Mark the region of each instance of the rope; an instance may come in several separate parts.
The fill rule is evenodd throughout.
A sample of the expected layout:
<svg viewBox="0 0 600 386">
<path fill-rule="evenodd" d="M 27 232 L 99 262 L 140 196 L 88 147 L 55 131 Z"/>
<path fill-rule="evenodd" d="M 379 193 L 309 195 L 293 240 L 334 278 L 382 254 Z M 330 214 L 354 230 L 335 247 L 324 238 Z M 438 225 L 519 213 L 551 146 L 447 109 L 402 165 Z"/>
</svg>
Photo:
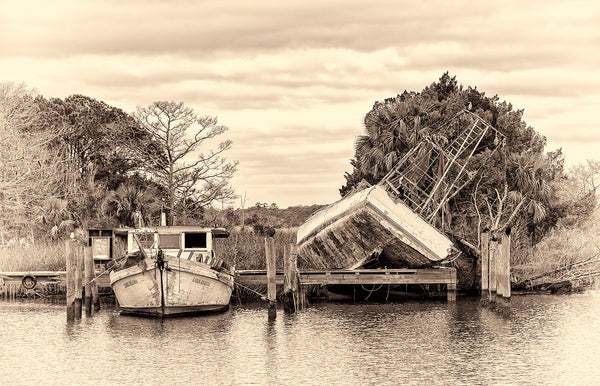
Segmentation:
<svg viewBox="0 0 600 386">
<path fill-rule="evenodd" d="M 234 285 L 236 285 L 247 290 L 256 294 L 259 296 L 261 300 L 267 300 L 267 295 L 262 294 L 248 287 L 243 285 L 236 282 L 234 282 Z"/>
<path fill-rule="evenodd" d="M 365 299 L 366 302 L 372 294 L 372 293 L 377 291 L 382 288 L 384 284 L 380 284 L 379 287 L 375 288 L 374 289 L 375 284 L 371 290 L 365 288 L 363 284 L 361 284 L 362 289 L 365 291 L 369 292 L 369 293 Z"/>
<path fill-rule="evenodd" d="M 391 285 L 389 284 L 388 284 L 388 288 L 386 296 L 386 303 L 389 302 L 388 299 L 390 293 L 390 289 Z"/>
<path fill-rule="evenodd" d="M 445 259 L 441 261 L 440 260 L 440 264 L 450 264 L 457 260 L 462 254 L 462 251 L 458 251 L 458 253 L 452 259 L 448 260 L 449 259 Z"/>
<path fill-rule="evenodd" d="M 93 283 L 94 282 L 99 278 L 111 270 L 118 264 L 120 263 L 127 258 L 127 254 L 121 258 L 120 259 L 111 261 L 112 262 L 108 264 L 106 269 L 101 273 L 96 276 L 91 280 L 83 285 L 83 287 Z"/>
</svg>

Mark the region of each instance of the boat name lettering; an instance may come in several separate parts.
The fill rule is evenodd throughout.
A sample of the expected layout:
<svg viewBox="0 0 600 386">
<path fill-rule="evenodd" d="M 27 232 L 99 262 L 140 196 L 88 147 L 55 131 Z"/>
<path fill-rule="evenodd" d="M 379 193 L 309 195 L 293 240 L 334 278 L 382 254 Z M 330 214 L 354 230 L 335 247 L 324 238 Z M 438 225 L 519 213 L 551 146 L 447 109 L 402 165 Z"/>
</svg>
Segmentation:
<svg viewBox="0 0 600 386">
<path fill-rule="evenodd" d="M 197 284 L 208 286 L 210 283 L 208 281 L 201 279 L 197 278 L 193 278 L 193 280 L 191 280 L 195 283 L 199 283 Z"/>
<path fill-rule="evenodd" d="M 134 285 L 138 283 L 139 282 L 135 279 L 129 281 L 124 284 L 124 287 L 127 288 Z"/>
</svg>

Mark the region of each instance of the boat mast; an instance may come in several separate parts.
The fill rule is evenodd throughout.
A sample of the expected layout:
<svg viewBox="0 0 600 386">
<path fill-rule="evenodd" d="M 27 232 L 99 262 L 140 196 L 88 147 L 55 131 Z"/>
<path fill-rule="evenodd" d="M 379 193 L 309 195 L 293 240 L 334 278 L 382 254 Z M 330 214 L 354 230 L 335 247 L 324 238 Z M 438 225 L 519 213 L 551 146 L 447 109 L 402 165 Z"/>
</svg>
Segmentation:
<svg viewBox="0 0 600 386">
<path fill-rule="evenodd" d="M 163 278 L 163 274 L 165 266 L 165 262 L 163 258 L 163 254 L 161 249 L 158 249 L 157 257 L 156 262 L 156 267 L 157 267 L 159 271 L 160 281 L 160 291 L 161 311 L 161 315 L 164 315 L 165 302 L 164 289 Z"/>
</svg>

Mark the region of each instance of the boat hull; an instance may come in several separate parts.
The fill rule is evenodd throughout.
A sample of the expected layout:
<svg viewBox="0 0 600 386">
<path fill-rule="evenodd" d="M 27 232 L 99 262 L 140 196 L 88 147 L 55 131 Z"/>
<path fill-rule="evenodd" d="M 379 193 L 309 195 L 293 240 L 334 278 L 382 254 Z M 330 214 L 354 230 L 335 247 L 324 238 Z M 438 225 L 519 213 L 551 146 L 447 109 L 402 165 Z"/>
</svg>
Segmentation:
<svg viewBox="0 0 600 386">
<path fill-rule="evenodd" d="M 143 259 L 139 264 L 110 273 L 111 286 L 119 303 L 120 310 L 126 314 L 132 314 L 154 316 L 172 316 L 223 311 L 228 308 L 233 288 L 233 276 L 212 270 L 207 264 L 177 258 L 167 258 L 162 269 L 158 267 L 154 259 Z"/>
<path fill-rule="evenodd" d="M 382 255 L 383 263 L 389 267 L 425 267 L 430 266 L 446 258 L 452 251 L 452 241 L 412 211 L 402 202 L 393 200 L 381 186 L 374 186 L 352 194 L 314 214 L 298 230 L 298 252 L 311 266 L 327 268 L 358 268 L 370 260 L 374 254 Z"/>
<path fill-rule="evenodd" d="M 226 311 L 229 307 L 229 304 L 225 305 L 213 305 L 191 306 L 165 306 L 164 308 L 160 307 L 120 307 L 120 313 L 127 315 L 135 315 L 144 316 L 163 317 L 192 315 L 196 315 L 208 313 L 214 313 Z"/>
</svg>

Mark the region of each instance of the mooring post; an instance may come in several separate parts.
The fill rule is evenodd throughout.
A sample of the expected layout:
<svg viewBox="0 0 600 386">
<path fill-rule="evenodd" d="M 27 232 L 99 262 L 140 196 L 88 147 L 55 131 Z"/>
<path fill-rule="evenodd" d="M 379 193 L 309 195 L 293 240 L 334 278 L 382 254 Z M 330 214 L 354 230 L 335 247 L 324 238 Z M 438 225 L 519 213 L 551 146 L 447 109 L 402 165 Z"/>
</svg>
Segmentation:
<svg viewBox="0 0 600 386">
<path fill-rule="evenodd" d="M 298 249 L 296 244 L 290 244 L 291 278 L 291 290 L 293 295 L 294 301 L 294 306 L 296 310 L 300 310 L 304 308 L 306 300 L 305 295 L 300 284 L 300 280 L 298 268 L 297 264 L 298 262 Z"/>
<path fill-rule="evenodd" d="M 77 319 L 76 304 L 76 293 L 77 259 L 77 241 L 71 239 L 65 241 L 66 271 L 66 287 L 67 295 L 66 293 L 67 305 L 67 320 L 70 321 Z"/>
<path fill-rule="evenodd" d="M 83 288 L 84 250 L 82 244 L 76 243 L 76 257 L 75 292 L 75 319 L 81 319 L 82 315 L 83 297 Z"/>
<path fill-rule="evenodd" d="M 92 286 L 97 283 L 90 283 L 94 278 L 94 264 L 92 252 L 92 247 L 84 247 L 84 281 L 85 285 L 84 296 L 84 304 L 86 312 L 86 316 L 92 316 Z"/>
<path fill-rule="evenodd" d="M 92 283 L 91 291 L 93 311 L 97 312 L 100 310 L 100 306 L 99 293 L 98 286 L 97 282 L 93 282 L 95 283 Z"/>
<path fill-rule="evenodd" d="M 505 300 L 510 300 L 511 294 L 510 268 L 510 263 L 511 251 L 510 253 L 511 242 L 510 229 L 506 229 L 508 230 L 502 235 L 502 246 L 504 258 L 503 265 L 503 270 L 504 290 L 502 295 Z"/>
<path fill-rule="evenodd" d="M 496 278 L 497 282 L 496 287 L 497 285 L 496 294 L 496 300 L 503 298 L 505 290 L 504 265 L 505 257 L 504 253 L 503 238 L 501 238 L 497 245 L 497 249 L 496 254 L 497 258 L 496 269 Z"/>
<path fill-rule="evenodd" d="M 449 271 L 450 277 L 450 283 L 447 284 L 447 301 L 450 302 L 456 302 L 457 290 L 457 273 L 455 268 L 449 268 L 450 272 Z"/>
<path fill-rule="evenodd" d="M 485 231 L 481 233 L 481 297 L 485 299 L 489 295 L 488 291 L 489 285 L 489 232 Z"/>
<path fill-rule="evenodd" d="M 303 309 L 304 302 L 303 295 L 299 283 L 297 265 L 297 245 L 291 244 L 284 247 L 285 253 L 284 270 L 286 279 L 284 285 L 284 309 L 286 312 L 293 313 L 299 309 Z"/>
<path fill-rule="evenodd" d="M 493 238 L 489 243 L 489 301 L 496 301 L 497 281 L 497 273 L 496 269 L 497 265 L 497 243 Z"/>
<path fill-rule="evenodd" d="M 291 249 L 290 245 L 285 244 L 284 247 L 284 259 L 283 264 L 284 272 L 283 299 L 284 311 L 288 313 L 293 313 L 295 310 L 291 284 L 292 274 L 292 270 L 291 268 L 292 264 L 291 259 Z"/>
<path fill-rule="evenodd" d="M 268 309 L 268 319 L 275 319 L 276 317 L 276 254 L 274 241 L 273 237 L 266 237 L 265 240 L 266 264 L 267 278 L 267 287 Z"/>
<path fill-rule="evenodd" d="M 86 301 L 89 293 L 91 301 L 91 309 L 96 312 L 100 310 L 99 294 L 98 289 L 98 285 L 96 281 L 89 283 L 96 277 L 95 270 L 95 266 L 93 256 L 92 247 L 85 247 L 84 258 L 85 283 L 87 283 L 85 289 Z M 86 310 L 88 306 L 86 302 Z"/>
</svg>

